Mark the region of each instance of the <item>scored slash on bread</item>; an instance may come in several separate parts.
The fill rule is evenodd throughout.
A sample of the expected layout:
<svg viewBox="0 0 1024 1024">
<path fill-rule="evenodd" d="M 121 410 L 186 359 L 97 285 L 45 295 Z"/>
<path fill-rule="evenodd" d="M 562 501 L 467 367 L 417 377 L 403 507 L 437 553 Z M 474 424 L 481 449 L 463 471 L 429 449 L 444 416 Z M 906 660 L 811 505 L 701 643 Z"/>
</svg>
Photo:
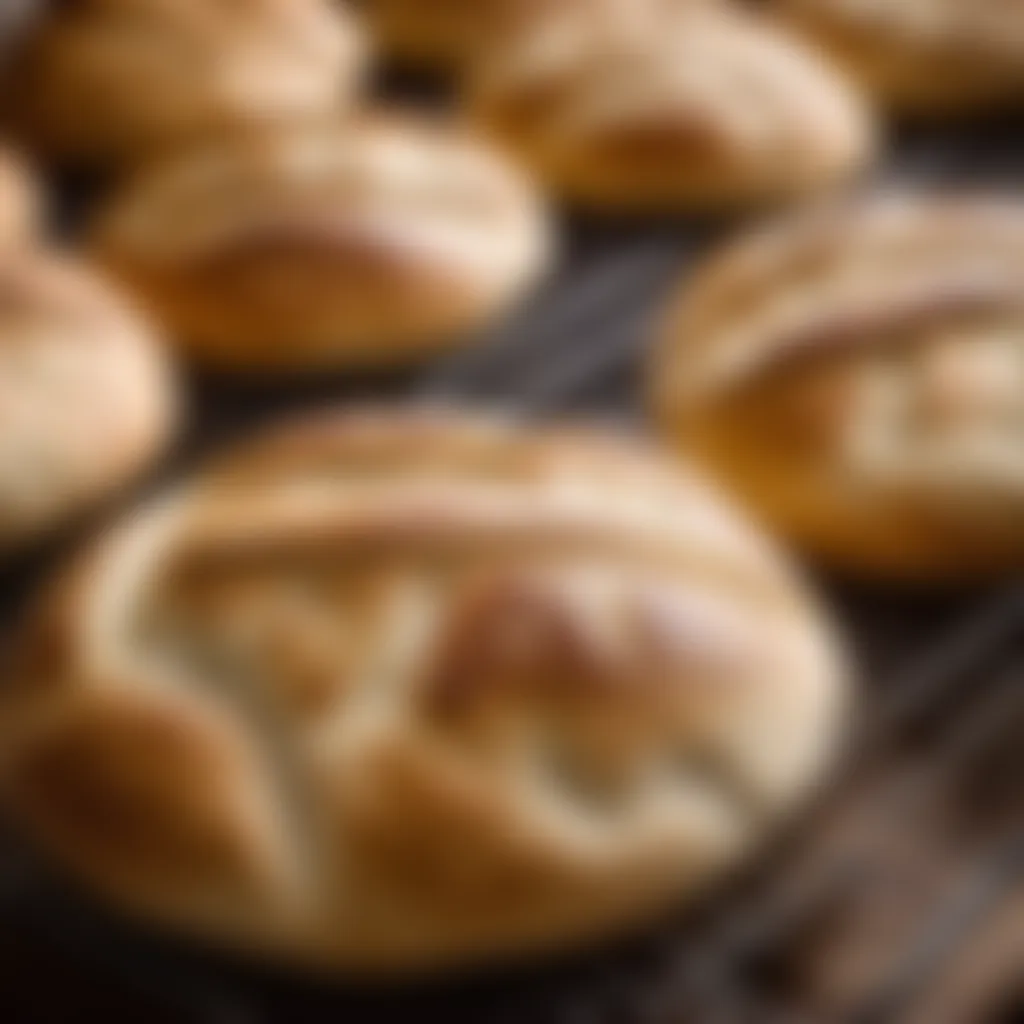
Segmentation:
<svg viewBox="0 0 1024 1024">
<path fill-rule="evenodd" d="M 1024 205 L 1011 198 L 897 193 L 862 197 L 786 219 L 727 248 L 678 293 L 653 365 L 653 403 L 669 438 L 682 450 L 698 458 L 782 533 L 824 560 L 855 572 L 886 577 L 985 576 L 1024 561 L 1024 347 L 1020 338 L 1024 315 Z"/>
<path fill-rule="evenodd" d="M 812 48 L 763 18 L 719 4 L 673 0 L 597 0 L 553 6 L 545 17 L 527 18 L 474 64 L 467 76 L 467 103 L 477 123 L 501 141 L 561 198 L 595 209 L 655 212 L 681 212 L 777 202 L 834 187 L 860 172 L 875 154 L 876 132 L 872 114 L 856 90 Z"/>
<path fill-rule="evenodd" d="M 487 325 L 523 295 L 549 263 L 551 235 L 542 204 L 526 180 L 496 152 L 459 128 L 412 117 L 368 115 L 346 125 L 301 126 L 192 149 L 144 174 L 118 194 L 98 219 L 93 249 L 98 259 L 131 289 L 197 362 L 235 371 L 303 370 L 416 362 L 463 339 L 473 330 Z"/>
<path fill-rule="evenodd" d="M 825 624 L 786 565 L 699 479 L 637 446 L 580 432 L 538 432 L 456 415 L 363 413 L 317 418 L 242 447 L 172 495 L 113 530 L 46 600 L 21 648 L 19 681 L 6 695 L 0 718 L 0 795 L 9 814 L 45 850 L 122 906 L 219 943 L 277 953 L 296 964 L 387 972 L 465 965 L 592 941 L 696 897 L 779 825 L 817 782 L 836 745 L 846 703 L 843 666 Z"/>
</svg>

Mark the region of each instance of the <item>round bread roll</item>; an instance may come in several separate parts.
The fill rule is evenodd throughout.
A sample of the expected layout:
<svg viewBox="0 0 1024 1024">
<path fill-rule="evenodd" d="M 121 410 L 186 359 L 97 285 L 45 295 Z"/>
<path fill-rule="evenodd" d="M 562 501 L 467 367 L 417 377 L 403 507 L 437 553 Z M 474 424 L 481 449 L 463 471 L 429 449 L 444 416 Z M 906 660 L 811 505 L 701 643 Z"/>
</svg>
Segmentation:
<svg viewBox="0 0 1024 1024">
<path fill-rule="evenodd" d="M 160 165 L 128 187 L 100 221 L 95 238 L 96 255 L 176 333 L 192 358 L 217 368 L 245 371 L 307 370 L 397 363 L 422 359 L 493 320 L 524 292 L 548 261 L 548 223 L 531 188 L 504 160 L 467 134 L 425 122 L 377 117 L 346 127 L 305 128 L 216 145 Z"/>
<path fill-rule="evenodd" d="M 813 52 L 754 16 L 704 3 L 682 3 L 678 0 L 596 0 L 589 4 L 573 4 L 508 35 L 471 74 L 471 105 L 477 118 L 564 197 L 589 206 L 628 210 L 677 210 L 776 201 L 836 184 L 862 167 L 874 152 L 874 123 L 859 96 Z"/>
<path fill-rule="evenodd" d="M 790 21 L 819 42 L 848 70 L 899 112 L 921 114 L 947 112 L 993 105 L 1019 105 L 1024 97 L 1024 6 L 1000 0 L 781 0 L 775 2 Z"/>
<path fill-rule="evenodd" d="M 909 580 L 1019 571 L 1024 564 L 1024 348 L 1020 298 L 1024 284 L 1024 203 L 1006 199 L 891 194 L 798 216 L 731 247 L 683 290 L 654 367 L 655 405 L 673 441 L 708 464 L 733 490 L 783 532 L 818 556 L 847 570 Z"/>
<path fill-rule="evenodd" d="M 0 143 L 0 246 L 15 245 L 29 242 L 37 236 L 42 218 L 42 202 L 36 185 L 20 157 Z"/>
<path fill-rule="evenodd" d="M 104 165 L 140 160 L 193 137 L 332 114 L 357 91 L 364 63 L 362 38 L 342 6 L 326 0 L 77 0 L 57 5 L 30 38 L 10 73 L 11 118 L 24 135 L 50 157 L 75 164 Z"/>
<path fill-rule="evenodd" d="M 122 485 L 152 460 L 167 439 L 174 419 L 174 402 L 169 367 L 149 330 L 113 291 L 81 266 L 51 255 L 0 246 L 0 550 L 5 552 L 68 520 Z"/>
<path fill-rule="evenodd" d="M 251 445 L 109 536 L 54 592 L 31 628 L 0 716 L 0 795 L 5 811 L 36 844 L 124 908 L 217 942 L 320 968 L 390 973 L 449 968 L 591 941 L 697 895 L 788 815 L 820 777 L 843 720 L 845 681 L 829 632 L 789 572 L 701 481 L 632 446 L 580 433 L 537 433 L 451 414 L 362 413 L 314 419 Z"/>
</svg>

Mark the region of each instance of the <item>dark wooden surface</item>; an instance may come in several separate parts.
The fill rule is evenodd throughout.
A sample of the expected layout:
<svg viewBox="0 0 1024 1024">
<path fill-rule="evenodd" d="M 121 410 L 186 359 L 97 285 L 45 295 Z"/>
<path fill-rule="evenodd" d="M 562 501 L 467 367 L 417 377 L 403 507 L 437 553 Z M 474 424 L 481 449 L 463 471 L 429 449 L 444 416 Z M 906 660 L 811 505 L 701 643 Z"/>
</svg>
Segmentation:
<svg viewBox="0 0 1024 1024">
<path fill-rule="evenodd" d="M 11 1024 L 77 1024 L 88 1021 L 105 1021 L 111 1024 L 143 1024 L 184 1024 L 179 1015 L 167 1012 L 154 1002 L 131 992 L 127 986 L 90 972 L 77 959 L 61 953 L 18 928 L 12 929 L 0 920 L 0 1021 Z"/>
</svg>

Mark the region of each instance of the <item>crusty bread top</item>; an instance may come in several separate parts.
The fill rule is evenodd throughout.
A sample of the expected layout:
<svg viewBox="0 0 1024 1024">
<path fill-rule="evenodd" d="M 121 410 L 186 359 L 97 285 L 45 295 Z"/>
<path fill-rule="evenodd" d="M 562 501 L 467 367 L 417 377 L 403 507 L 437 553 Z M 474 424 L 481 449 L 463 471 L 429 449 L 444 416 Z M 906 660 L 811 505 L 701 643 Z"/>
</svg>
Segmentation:
<svg viewBox="0 0 1024 1024">
<path fill-rule="evenodd" d="M 996 567 L 1023 557 L 1024 533 L 1017 524 L 1024 504 L 1024 462 L 1022 438 L 1024 379 L 1024 203 L 1008 198 L 892 193 L 802 213 L 728 247 L 682 288 L 671 313 L 654 375 L 655 402 L 670 431 L 684 444 L 698 446 L 750 500 L 786 506 L 782 519 L 831 520 L 832 546 L 844 546 L 870 563 L 862 544 L 875 532 L 890 534 L 891 561 Z"/>
<path fill-rule="evenodd" d="M 70 517 L 141 467 L 165 439 L 175 416 L 170 371 L 153 331 L 120 296 L 88 269 L 66 259 L 22 247 L 0 248 L 0 548 L 6 549 Z"/>
<path fill-rule="evenodd" d="M 835 739 L 842 690 L 837 661 L 821 623 L 777 557 L 696 478 L 674 472 L 640 448 L 575 432 L 528 434 L 504 424 L 433 414 L 364 414 L 318 419 L 237 452 L 164 504 L 117 531 L 66 580 L 29 633 L 20 674 L 4 708 L 0 788 L 17 820 L 117 899 L 222 940 L 265 946 L 313 963 L 388 970 L 465 962 L 591 939 L 703 888 L 813 784 Z"/>
<path fill-rule="evenodd" d="M 361 32 L 345 5 L 327 0 L 77 0 L 54 7 L 34 30 L 10 71 L 11 116 L 32 142 L 52 157 L 76 163 L 132 163 L 196 137 L 307 118 L 328 116 L 348 104 L 360 87 L 365 56 Z"/>
<path fill-rule="evenodd" d="M 478 120 L 529 161 L 548 182 L 576 199 L 643 207 L 709 205 L 772 200 L 830 185 L 861 167 L 873 153 L 874 129 L 868 110 L 845 80 L 810 49 L 761 18 L 720 5 L 669 0 L 599 0 L 560 6 L 510 32 L 475 65 L 469 95 Z"/>
<path fill-rule="evenodd" d="M 376 113 L 346 124 L 308 125 L 231 139 L 184 152 L 130 182 L 98 220 L 94 248 L 100 259 L 144 298 L 198 357 L 246 366 L 387 359 L 458 336 L 501 312 L 546 266 L 551 237 L 543 206 L 523 175 L 474 135 L 448 123 Z"/>
<path fill-rule="evenodd" d="M 849 71 L 896 109 L 915 114 L 937 114 L 989 105 L 1019 105 L 1024 77 L 1024 11 L 1019 5 L 1005 0 L 850 0 L 775 0 L 774 9 L 825 47 Z"/>
</svg>

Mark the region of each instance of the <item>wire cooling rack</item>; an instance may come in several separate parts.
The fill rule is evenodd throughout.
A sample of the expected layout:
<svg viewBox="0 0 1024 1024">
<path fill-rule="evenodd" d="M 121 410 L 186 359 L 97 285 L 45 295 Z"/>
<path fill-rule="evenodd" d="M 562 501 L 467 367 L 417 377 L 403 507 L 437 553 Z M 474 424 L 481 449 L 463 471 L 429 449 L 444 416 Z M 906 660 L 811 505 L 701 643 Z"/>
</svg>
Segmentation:
<svg viewBox="0 0 1024 1024">
<path fill-rule="evenodd" d="M 10 920 L 175 1020 L 200 1024 L 426 1020 L 491 1024 L 887 1024 L 917 1023 L 914 1009 L 949 978 L 997 913 L 1024 890 L 1024 580 L 982 594 L 897 594 L 825 581 L 824 586 L 858 653 L 864 679 L 863 719 L 845 766 L 803 825 L 764 863 L 705 907 L 617 945 L 552 964 L 407 991 L 383 993 L 284 977 L 133 929 L 65 889 L 33 860 L 15 854 L 1 861 L 0 898 Z M 259 423 L 301 408 L 359 398 L 505 407 L 536 418 L 584 414 L 643 427 L 640 380 L 646 346 L 668 290 L 727 228 L 684 224 L 601 224 L 571 220 L 563 269 L 523 312 L 495 333 L 422 375 L 357 382 L 340 379 L 273 389 L 194 380 L 195 420 L 185 459 Z M 902 138 L 887 180 L 1013 183 L 1024 178 L 1024 147 L 1016 147 L 1014 126 L 994 124 L 943 134 L 920 133 Z M 1003 1024 L 1013 1019 L 1015 995 L 1024 995 L 1024 941 L 983 996 L 947 1024 Z M 43 555 L 0 579 L 0 612 L 9 620 L 49 559 Z"/>
</svg>

